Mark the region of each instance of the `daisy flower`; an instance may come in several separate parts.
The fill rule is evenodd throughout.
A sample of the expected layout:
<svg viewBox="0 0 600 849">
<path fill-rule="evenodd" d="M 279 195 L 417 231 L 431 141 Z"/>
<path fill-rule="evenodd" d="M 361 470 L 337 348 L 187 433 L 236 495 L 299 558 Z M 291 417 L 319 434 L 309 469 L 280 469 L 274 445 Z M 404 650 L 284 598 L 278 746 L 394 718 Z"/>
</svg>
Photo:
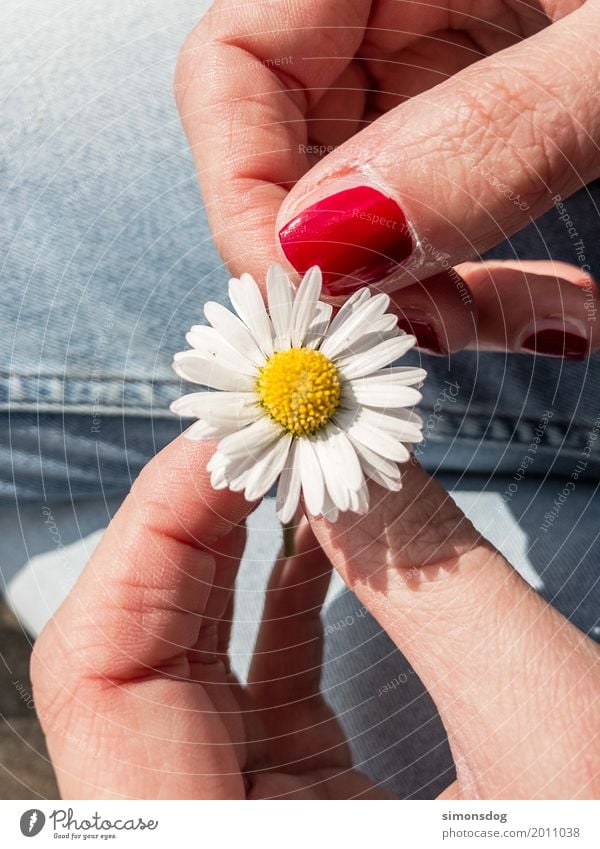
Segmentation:
<svg viewBox="0 0 600 849">
<path fill-rule="evenodd" d="M 249 273 L 229 281 L 229 297 L 236 313 L 213 301 L 203 309 L 210 326 L 193 326 L 186 338 L 192 349 L 174 355 L 173 369 L 185 380 L 214 389 L 185 395 L 170 406 L 175 413 L 199 419 L 185 433 L 190 440 L 217 440 L 216 450 L 208 464 L 212 487 L 243 491 L 247 500 L 258 500 L 278 481 L 277 512 L 283 524 L 294 518 L 301 494 L 308 512 L 335 521 L 340 511 L 367 512 L 369 503 L 368 479 L 392 491 L 401 489 L 400 464 L 410 459 L 409 444 L 422 441 L 422 419 L 410 409 L 422 400 L 418 388 L 427 374 L 422 368 L 391 366 L 415 344 L 415 338 L 398 329 L 396 316 L 386 313 L 390 297 L 362 289 L 353 294 L 332 319 L 332 307 L 320 301 L 322 272 L 315 266 L 307 272 L 296 290 L 281 267 L 273 264 L 267 275 L 267 307 L 255 281 Z"/>
</svg>

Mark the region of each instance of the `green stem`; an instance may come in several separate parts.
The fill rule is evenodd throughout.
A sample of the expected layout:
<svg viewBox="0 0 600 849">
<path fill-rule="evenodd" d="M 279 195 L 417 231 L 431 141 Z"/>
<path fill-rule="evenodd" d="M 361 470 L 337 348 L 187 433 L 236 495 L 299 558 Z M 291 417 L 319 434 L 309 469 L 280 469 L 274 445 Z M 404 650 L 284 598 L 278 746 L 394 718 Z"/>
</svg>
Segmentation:
<svg viewBox="0 0 600 849">
<path fill-rule="evenodd" d="M 282 523 L 283 539 L 283 552 L 285 557 L 292 557 L 295 552 L 295 533 L 293 523 L 289 522 L 290 523 Z"/>
</svg>

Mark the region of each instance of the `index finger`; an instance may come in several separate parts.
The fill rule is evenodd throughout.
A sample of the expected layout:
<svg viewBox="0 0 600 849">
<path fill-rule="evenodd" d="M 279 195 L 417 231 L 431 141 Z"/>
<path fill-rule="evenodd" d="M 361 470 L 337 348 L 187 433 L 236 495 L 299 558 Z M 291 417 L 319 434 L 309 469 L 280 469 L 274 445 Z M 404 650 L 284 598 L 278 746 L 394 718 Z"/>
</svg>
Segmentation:
<svg viewBox="0 0 600 849">
<path fill-rule="evenodd" d="M 287 191 L 308 169 L 306 115 L 349 63 L 362 37 L 371 3 L 367 0 L 350 3 L 327 0 L 244 2 L 237 0 L 218 0 L 189 36 L 181 52 L 176 72 L 175 93 L 183 124 L 190 143 L 211 229 L 221 256 L 234 274 L 248 271 L 261 280 L 279 250 L 275 235 L 275 219 Z M 308 38 L 311 56 L 307 56 Z"/>
</svg>

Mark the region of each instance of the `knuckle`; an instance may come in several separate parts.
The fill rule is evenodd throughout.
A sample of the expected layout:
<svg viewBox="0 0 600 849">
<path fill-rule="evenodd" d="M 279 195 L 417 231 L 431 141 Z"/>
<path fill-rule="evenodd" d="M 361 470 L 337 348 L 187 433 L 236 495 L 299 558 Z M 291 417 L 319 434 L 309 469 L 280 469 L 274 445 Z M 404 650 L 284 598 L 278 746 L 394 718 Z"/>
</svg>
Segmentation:
<svg viewBox="0 0 600 849">
<path fill-rule="evenodd" d="M 196 36 L 194 29 L 186 39 L 179 51 L 176 63 L 173 81 L 173 93 L 178 109 L 183 112 L 185 95 L 190 86 L 191 79 L 195 71 L 196 48 L 195 43 Z"/>
<path fill-rule="evenodd" d="M 455 134 L 460 132 L 467 157 L 480 165 L 472 172 L 475 178 L 493 182 L 499 193 L 505 193 L 512 190 L 515 194 L 519 193 L 529 206 L 535 206 L 546 191 L 546 176 L 549 169 L 548 144 L 539 145 L 540 135 L 536 127 L 541 118 L 534 116 L 532 108 L 528 102 L 530 94 L 524 80 L 514 77 L 512 73 L 500 72 L 495 68 L 484 70 L 482 74 L 463 83 L 460 88 Z"/>
</svg>

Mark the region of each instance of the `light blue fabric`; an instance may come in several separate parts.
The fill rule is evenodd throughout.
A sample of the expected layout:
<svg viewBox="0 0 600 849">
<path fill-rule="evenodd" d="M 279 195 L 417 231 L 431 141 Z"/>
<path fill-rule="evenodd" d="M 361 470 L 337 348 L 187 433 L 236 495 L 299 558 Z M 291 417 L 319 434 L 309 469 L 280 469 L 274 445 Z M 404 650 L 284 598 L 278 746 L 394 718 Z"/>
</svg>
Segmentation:
<svg viewBox="0 0 600 849">
<path fill-rule="evenodd" d="M 13 51 L 0 70 L 4 123 L 0 136 L 0 495 L 6 527 L 14 516 L 35 514 L 34 505 L 71 501 L 75 517 L 80 499 L 122 496 L 144 463 L 181 429 L 168 411 L 168 403 L 183 391 L 169 364 L 190 325 L 200 320 L 203 301 L 222 298 L 227 274 L 211 242 L 190 156 L 171 95 L 171 80 L 178 47 L 207 4 L 192 0 L 144 0 L 66 3 L 59 0 L 32 0 L 0 11 L 3 43 Z M 600 369 L 598 357 L 576 364 L 531 357 L 467 353 L 444 360 L 412 354 L 430 371 L 423 406 L 427 437 L 419 458 L 448 484 L 478 527 L 497 543 L 544 596 L 584 630 L 597 637 L 600 446 Z M 358 618 L 351 628 L 333 628 L 357 609 L 356 599 L 346 590 L 329 605 L 324 687 L 350 734 L 358 763 L 400 795 L 429 796 L 446 784 L 451 765 L 443 727 L 421 684 L 370 617 Z M 496 256 L 548 257 L 577 262 L 579 254 L 555 210 L 492 253 Z M 581 192 L 566 205 L 596 275 L 600 275 L 598 185 Z M 383 684 L 402 675 L 407 679 L 384 698 L 376 696 Z"/>
</svg>

